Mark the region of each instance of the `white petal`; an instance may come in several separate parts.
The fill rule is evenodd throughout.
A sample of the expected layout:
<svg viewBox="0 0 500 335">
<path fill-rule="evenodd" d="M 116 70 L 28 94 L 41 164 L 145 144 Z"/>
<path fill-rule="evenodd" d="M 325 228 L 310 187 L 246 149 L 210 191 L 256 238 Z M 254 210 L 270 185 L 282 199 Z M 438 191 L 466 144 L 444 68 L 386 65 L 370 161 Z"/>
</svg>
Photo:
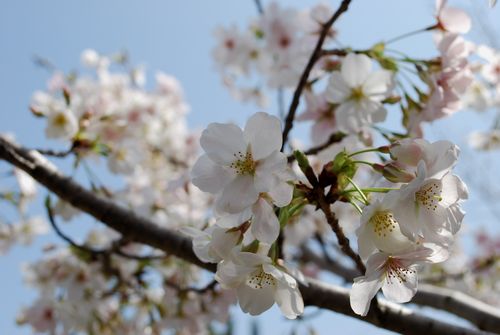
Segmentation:
<svg viewBox="0 0 500 335">
<path fill-rule="evenodd" d="M 395 277 L 390 277 L 387 275 L 382 286 L 382 290 L 386 298 L 391 301 L 399 303 L 409 302 L 417 292 L 417 274 L 415 269 L 409 268 L 406 273 L 400 274 L 401 278 L 397 276 Z M 399 271 L 403 271 L 402 269 Z"/>
<path fill-rule="evenodd" d="M 368 312 L 372 298 L 376 295 L 382 284 L 380 278 L 371 278 L 359 277 L 354 279 L 354 282 L 350 294 L 350 304 L 353 311 L 358 315 L 365 316 Z"/>
<path fill-rule="evenodd" d="M 372 65 L 371 59 L 367 56 L 363 54 L 354 54 L 350 53 L 342 61 L 341 68 L 341 72 L 342 76 L 349 87 L 354 88 L 361 86 L 364 83 L 371 71 Z"/>
<path fill-rule="evenodd" d="M 240 239 L 242 233 L 238 232 L 229 232 L 225 229 L 217 227 L 216 226 L 212 232 L 212 236 L 211 247 L 214 253 L 215 254 L 222 259 L 227 259 L 229 256 L 232 250 L 236 245 Z"/>
<path fill-rule="evenodd" d="M 246 142 L 250 144 L 254 160 L 260 160 L 270 155 L 275 150 L 280 151 L 282 143 L 281 123 L 279 119 L 266 113 L 260 112 L 253 115 L 247 122 L 244 131 L 244 137 Z"/>
<path fill-rule="evenodd" d="M 242 285 L 237 289 L 237 293 L 239 304 L 244 313 L 248 313 L 252 315 L 258 315 L 269 309 L 274 303 L 274 296 L 273 287 L 269 286 L 265 286 L 261 289 L 254 289 L 246 285 Z"/>
<path fill-rule="evenodd" d="M 336 71 L 331 74 L 325 94 L 326 99 L 330 102 L 335 103 L 341 103 L 349 99 L 352 93 L 350 88 L 339 71 Z"/>
<path fill-rule="evenodd" d="M 371 238 L 370 227 L 368 227 L 366 223 L 363 226 L 359 228 L 357 232 L 358 236 L 358 249 L 360 257 L 364 260 L 368 259 L 377 249 Z"/>
<path fill-rule="evenodd" d="M 243 285 L 247 277 L 254 269 L 247 267 L 243 267 L 239 266 L 233 262 L 226 260 L 224 260 L 217 265 L 217 271 L 215 275 L 215 279 L 219 282 L 222 287 L 226 289 L 235 288 Z"/>
<path fill-rule="evenodd" d="M 232 174 L 219 165 L 215 164 L 207 155 L 202 155 L 196 162 L 191 171 L 192 183 L 203 191 L 215 194 L 222 190 L 222 188 L 232 179 Z"/>
<path fill-rule="evenodd" d="M 275 299 L 283 314 L 289 319 L 294 319 L 298 316 L 302 314 L 304 310 L 304 303 L 301 295 L 299 290 L 297 286 L 291 287 L 285 284 L 279 282 L 276 289 L 275 294 Z"/>
<path fill-rule="evenodd" d="M 227 184 L 221 194 L 216 201 L 217 211 L 220 213 L 224 212 L 233 214 L 241 212 L 255 203 L 258 197 L 258 193 L 255 188 L 254 183 L 254 178 L 251 176 L 238 176 L 228 184 Z"/>
<path fill-rule="evenodd" d="M 240 213 L 225 215 L 217 219 L 216 224 L 221 227 L 226 228 L 233 228 L 239 226 L 246 221 L 250 219 L 252 214 L 250 209 L 248 209 Z"/>
<path fill-rule="evenodd" d="M 211 123 L 202 133 L 200 140 L 200 144 L 210 159 L 216 163 L 222 165 L 230 165 L 235 159 L 235 154 L 239 153 L 246 154 L 247 146 L 243 138 L 243 132 L 238 126 L 231 124 Z"/>
<path fill-rule="evenodd" d="M 363 84 L 363 93 L 368 96 L 372 99 L 379 101 L 383 100 L 387 95 L 391 86 L 392 80 L 392 72 L 385 70 L 380 70 L 372 73 L 368 76 L 366 80 Z"/>
<path fill-rule="evenodd" d="M 280 225 L 278 219 L 275 214 L 272 206 L 263 198 L 259 198 L 259 200 L 253 205 L 252 210 L 254 215 L 251 226 L 251 231 L 254 236 L 260 241 L 271 244 L 276 240 L 279 234 L 280 229 Z"/>
<path fill-rule="evenodd" d="M 287 205 L 291 202 L 293 196 L 293 192 L 294 186 L 284 181 L 280 181 L 279 183 L 275 184 L 275 185 L 268 193 L 271 197 L 273 201 L 274 204 L 278 207 L 283 207 Z"/>
</svg>

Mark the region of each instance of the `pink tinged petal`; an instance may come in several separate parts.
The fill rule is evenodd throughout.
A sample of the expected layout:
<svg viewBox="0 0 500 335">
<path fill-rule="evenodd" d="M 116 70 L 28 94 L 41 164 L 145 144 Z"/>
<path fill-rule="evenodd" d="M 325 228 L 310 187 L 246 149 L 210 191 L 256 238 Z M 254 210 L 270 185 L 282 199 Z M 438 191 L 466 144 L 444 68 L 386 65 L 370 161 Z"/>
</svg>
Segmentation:
<svg viewBox="0 0 500 335">
<path fill-rule="evenodd" d="M 439 16 L 439 20 L 446 31 L 453 33 L 465 34 L 470 30 L 471 26 L 471 20 L 468 14 L 462 10 L 457 8 L 450 7 L 446 7 L 442 9 L 442 10 Z"/>
<path fill-rule="evenodd" d="M 304 304 L 303 299 L 297 286 L 292 287 L 281 282 L 279 282 L 275 291 L 275 295 L 274 297 L 277 303 L 285 317 L 289 319 L 296 319 L 297 316 L 303 314 L 304 308 Z"/>
<path fill-rule="evenodd" d="M 252 210 L 254 215 L 251 226 L 251 231 L 254 236 L 260 241 L 271 244 L 278 238 L 279 233 L 280 229 L 280 225 L 278 219 L 275 214 L 272 206 L 263 198 L 259 198 L 259 200 L 253 205 Z"/>
<path fill-rule="evenodd" d="M 368 312 L 372 298 L 375 296 L 382 285 L 382 281 L 380 277 L 374 276 L 366 277 L 361 277 L 355 278 L 350 294 L 350 305 L 353 311 L 357 314 L 362 316 L 366 316 Z"/>
<path fill-rule="evenodd" d="M 439 14 L 445 6 L 447 2 L 447 0 L 436 0 L 436 12 Z"/>
<path fill-rule="evenodd" d="M 191 173 L 192 183 L 203 191 L 215 194 L 221 191 L 224 186 L 231 180 L 232 174 L 219 165 L 215 164 L 207 155 L 202 155 L 196 162 L 192 169 Z"/>
<path fill-rule="evenodd" d="M 349 99 L 352 93 L 350 88 L 339 71 L 334 71 L 330 76 L 327 88 L 325 94 L 327 101 L 334 103 L 341 103 Z"/>
<path fill-rule="evenodd" d="M 251 176 L 244 175 L 246 176 L 238 176 L 225 186 L 221 195 L 217 198 L 216 203 L 217 211 L 220 213 L 229 213 L 233 214 L 241 212 L 255 203 L 258 197 L 258 193 L 254 185 L 254 178 Z"/>
<path fill-rule="evenodd" d="M 247 150 L 247 145 L 244 140 L 242 131 L 238 126 L 231 124 L 211 123 L 202 133 L 200 140 L 200 144 L 210 159 L 220 165 L 230 165 L 235 159 L 234 155 L 240 153 L 245 154 Z"/>
<path fill-rule="evenodd" d="M 392 85 L 392 72 L 385 70 L 379 70 L 371 73 L 363 84 L 363 93 L 368 96 L 373 100 L 382 101 L 389 93 L 390 89 Z"/>
<path fill-rule="evenodd" d="M 240 286 L 237 290 L 237 295 L 239 304 L 244 313 L 248 313 L 251 315 L 258 315 L 269 309 L 274 303 L 274 288 L 271 286 L 266 286 L 260 289 L 255 289 L 248 286 L 245 284 Z"/>
<path fill-rule="evenodd" d="M 395 265 L 387 270 L 387 274 L 382 286 L 382 291 L 387 299 L 393 302 L 402 303 L 410 301 L 417 292 L 417 271 L 411 267 L 407 268 L 403 266 L 399 267 Z"/>
<path fill-rule="evenodd" d="M 349 87 L 354 88 L 361 86 L 365 81 L 369 75 L 371 71 L 372 67 L 372 63 L 370 58 L 363 54 L 354 54 L 350 53 L 342 61 L 341 68 L 341 72 L 342 76 Z"/>
<path fill-rule="evenodd" d="M 246 142 L 250 144 L 254 160 L 260 160 L 268 156 L 275 151 L 280 151 L 282 143 L 281 123 L 279 119 L 266 113 L 260 112 L 255 114 L 247 121 L 244 132 L 243 134 Z"/>
</svg>

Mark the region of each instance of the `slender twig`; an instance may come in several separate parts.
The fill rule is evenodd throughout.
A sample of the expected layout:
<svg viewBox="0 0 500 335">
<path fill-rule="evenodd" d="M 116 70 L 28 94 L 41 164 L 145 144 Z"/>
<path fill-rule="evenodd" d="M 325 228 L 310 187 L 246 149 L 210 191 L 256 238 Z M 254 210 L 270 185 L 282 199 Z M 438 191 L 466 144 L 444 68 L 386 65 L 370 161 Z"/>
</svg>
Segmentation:
<svg viewBox="0 0 500 335">
<path fill-rule="evenodd" d="M 262 4 L 260 0 L 254 0 L 254 2 L 256 6 L 258 12 L 261 16 L 264 12 L 264 10 Z"/>
<path fill-rule="evenodd" d="M 361 274 L 364 274 L 366 270 L 365 266 L 359 255 L 351 248 L 349 239 L 345 235 L 342 229 L 339 224 L 338 220 L 335 215 L 331 210 L 330 205 L 326 200 L 324 195 L 322 194 L 318 197 L 317 202 L 319 207 L 323 212 L 328 223 L 334 232 L 336 236 L 341 249 L 343 252 L 345 254 L 353 260 Z"/>
<path fill-rule="evenodd" d="M 162 260 L 166 258 L 166 255 L 136 255 L 125 252 L 119 248 L 122 246 L 114 242 L 112 248 L 106 249 L 96 249 L 80 244 L 76 242 L 62 231 L 57 224 L 55 219 L 53 210 L 49 203 L 46 203 L 46 209 L 48 218 L 51 225 L 58 236 L 65 241 L 74 248 L 79 250 L 90 254 L 96 257 L 101 255 L 108 254 L 115 254 L 125 258 L 141 261 Z"/>
<path fill-rule="evenodd" d="M 200 294 L 202 294 L 213 290 L 218 283 L 218 282 L 214 280 L 209 283 L 203 287 L 199 288 L 195 287 L 182 287 L 174 283 L 167 281 L 164 282 L 165 285 L 174 289 L 180 292 L 192 292 Z"/>
<path fill-rule="evenodd" d="M 298 84 L 295 90 L 286 120 L 282 138 L 282 152 L 288 140 L 289 133 L 293 127 L 296 111 L 298 107 L 302 93 L 308 81 L 309 75 L 318 59 L 320 59 L 322 47 L 330 29 L 341 15 L 348 10 L 351 0 L 343 0 L 336 12 L 333 15 L 327 22 L 323 24 L 318 40 L 309 60 L 301 76 Z"/>
<path fill-rule="evenodd" d="M 64 158 L 66 157 L 73 152 L 73 148 L 70 148 L 70 149 L 62 151 L 57 151 L 49 149 L 33 149 L 44 155 L 59 158 Z"/>
<path fill-rule="evenodd" d="M 304 152 L 305 155 L 314 155 L 327 148 L 332 144 L 340 142 L 346 135 L 340 132 L 339 132 L 332 134 L 326 142 L 322 144 L 315 147 L 313 147 L 309 149 Z M 287 157 L 289 163 L 293 162 L 295 159 L 295 155 L 291 155 Z"/>
</svg>

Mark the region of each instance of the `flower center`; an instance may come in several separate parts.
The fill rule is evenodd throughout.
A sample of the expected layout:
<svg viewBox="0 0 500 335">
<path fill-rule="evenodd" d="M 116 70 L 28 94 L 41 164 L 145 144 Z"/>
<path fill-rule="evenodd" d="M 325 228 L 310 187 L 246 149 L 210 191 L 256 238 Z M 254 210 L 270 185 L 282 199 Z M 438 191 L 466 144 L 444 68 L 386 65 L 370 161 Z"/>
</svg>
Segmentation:
<svg viewBox="0 0 500 335">
<path fill-rule="evenodd" d="M 388 283 L 392 283 L 393 280 L 397 280 L 400 283 L 405 283 L 409 275 L 415 274 L 415 270 L 402 266 L 398 260 L 392 257 L 389 257 L 386 263 L 386 279 Z"/>
<path fill-rule="evenodd" d="M 275 286 L 276 284 L 276 279 L 271 275 L 267 273 L 266 273 L 262 270 L 257 270 L 248 277 L 246 283 L 249 286 L 255 289 L 262 289 L 271 286 Z"/>
<path fill-rule="evenodd" d="M 385 237 L 389 234 L 392 233 L 398 224 L 394 217 L 392 213 L 388 211 L 379 211 L 373 215 L 369 221 L 372 225 L 374 233 L 379 237 Z"/>
<path fill-rule="evenodd" d="M 435 211 L 438 207 L 439 203 L 442 199 L 440 186 L 437 182 L 432 182 L 420 188 L 415 194 L 415 199 L 418 203 L 418 204 L 422 205 L 426 208 L 431 211 Z"/>
<path fill-rule="evenodd" d="M 362 100 L 365 96 L 362 87 L 356 87 L 351 89 L 351 94 L 350 99 L 355 101 L 358 102 Z"/>
<path fill-rule="evenodd" d="M 230 167 L 239 175 L 254 175 L 256 168 L 256 163 L 253 159 L 253 155 L 249 149 L 244 155 L 241 151 L 232 155 L 237 159 L 231 163 Z"/>
<path fill-rule="evenodd" d="M 58 113 L 53 120 L 53 124 L 58 127 L 64 127 L 67 123 L 67 119 L 64 113 Z"/>
</svg>

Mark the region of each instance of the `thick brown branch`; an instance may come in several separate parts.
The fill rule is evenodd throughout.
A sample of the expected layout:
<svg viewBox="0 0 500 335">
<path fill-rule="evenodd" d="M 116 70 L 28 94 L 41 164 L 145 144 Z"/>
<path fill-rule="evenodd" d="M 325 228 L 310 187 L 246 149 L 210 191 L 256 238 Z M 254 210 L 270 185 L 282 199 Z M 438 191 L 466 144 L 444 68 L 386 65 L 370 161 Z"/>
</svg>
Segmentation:
<svg viewBox="0 0 500 335">
<path fill-rule="evenodd" d="M 191 241 L 166 228 L 161 228 L 152 221 L 120 206 L 85 189 L 69 178 L 64 176 L 49 162 L 37 152 L 24 150 L 7 139 L 0 136 L 0 158 L 23 170 L 44 186 L 75 207 L 91 215 L 105 224 L 119 232 L 130 241 L 147 244 L 211 271 L 215 271 L 215 266 L 201 262 L 194 254 Z M 457 326 L 427 317 L 396 305 L 382 302 L 379 314 L 371 310 L 366 318 L 359 317 L 352 312 L 349 303 L 349 291 L 343 288 L 318 282 L 308 278 L 309 285 L 301 287 L 301 292 L 307 305 L 323 308 L 361 319 L 387 329 L 408 334 L 458 334 L 483 334 L 482 332 Z"/>
<path fill-rule="evenodd" d="M 322 48 L 324 42 L 327 36 L 329 31 L 333 25 L 342 14 L 348 10 L 351 0 L 343 0 L 338 9 L 328 21 L 324 23 L 317 42 L 312 54 L 301 76 L 298 84 L 295 90 L 289 110 L 288 114 L 286 118 L 283 133 L 282 152 L 287 142 L 289 133 L 293 127 L 296 111 L 298 107 L 302 93 L 308 81 L 309 76 L 315 64 L 321 56 Z"/>
</svg>

